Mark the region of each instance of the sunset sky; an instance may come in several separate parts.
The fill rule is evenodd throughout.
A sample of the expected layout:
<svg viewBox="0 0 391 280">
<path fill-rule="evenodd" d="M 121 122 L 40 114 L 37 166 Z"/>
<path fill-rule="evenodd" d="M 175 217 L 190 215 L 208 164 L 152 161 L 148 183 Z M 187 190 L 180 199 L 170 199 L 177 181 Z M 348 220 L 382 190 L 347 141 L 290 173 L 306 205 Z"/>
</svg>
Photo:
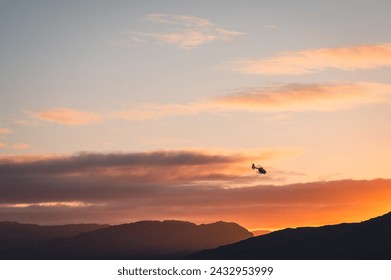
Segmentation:
<svg viewBox="0 0 391 280">
<path fill-rule="evenodd" d="M 171 219 L 205 223 L 221 220 L 236 222 L 249 229 L 276 229 L 360 221 L 391 211 L 391 16 L 391 2 L 387 0 L 293 1 L 284 0 L 268 1 L 189 1 L 177 0 L 155 1 L 47 1 L 0 1 L 0 219 L 39 224 L 94 223 L 116 224 L 141 220 L 160 220 Z M 268 173 L 262 176 L 251 169 L 252 162 L 262 165 Z"/>
</svg>

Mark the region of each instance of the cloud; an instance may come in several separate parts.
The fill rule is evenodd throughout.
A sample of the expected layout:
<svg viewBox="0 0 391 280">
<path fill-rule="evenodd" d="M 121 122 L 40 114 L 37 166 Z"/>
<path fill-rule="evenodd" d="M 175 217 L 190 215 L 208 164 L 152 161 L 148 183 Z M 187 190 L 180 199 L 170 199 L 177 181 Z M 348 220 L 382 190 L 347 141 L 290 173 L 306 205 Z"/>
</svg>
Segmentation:
<svg viewBox="0 0 391 280">
<path fill-rule="evenodd" d="M 251 229 L 259 228 L 270 229 L 308 225 L 318 225 L 352 221 L 358 221 L 388 212 L 391 197 L 390 180 L 382 179 L 367 181 L 344 180 L 338 181 L 283 185 L 273 186 L 264 178 L 281 176 L 275 169 L 267 167 L 268 172 L 267 176 L 260 176 L 250 169 L 251 162 L 256 159 L 266 163 L 278 158 L 291 156 L 291 151 L 278 150 L 237 152 L 176 150 L 136 153 L 114 153 L 110 154 L 88 153 L 70 155 L 0 156 L 0 220 L 12 220 L 48 224 L 94 222 L 115 224 L 146 219 L 177 219 L 188 220 L 200 223 L 221 220 L 234 221 Z M 287 171 L 283 176 L 294 176 Z"/>
<path fill-rule="evenodd" d="M 268 112 L 281 111 L 303 111 L 308 110 L 323 111 L 349 109 L 360 105 L 384 102 L 388 100 L 391 93 L 391 86 L 389 85 L 361 82 L 363 83 L 334 83 L 312 84 L 289 84 L 281 86 L 267 87 L 238 93 L 234 95 L 226 96 L 217 99 L 217 103 L 223 105 L 227 108 Z"/>
<path fill-rule="evenodd" d="M 55 108 L 34 112 L 29 112 L 30 116 L 41 120 L 69 126 L 80 126 L 87 125 L 104 121 L 116 120 L 139 121 L 153 120 L 165 117 L 187 115 L 193 115 L 210 110 L 214 110 L 215 106 L 209 102 L 198 102 L 200 103 L 178 104 L 159 104 L 149 103 L 135 104 L 127 109 L 102 113 L 76 110 L 69 108 Z"/>
<path fill-rule="evenodd" d="M 381 67 L 391 67 L 391 43 L 375 45 L 363 45 L 347 47 L 333 48 L 310 49 L 301 51 L 280 53 L 274 57 L 256 60 L 252 59 L 239 59 L 227 64 L 227 68 L 233 71 L 246 74 L 265 75 L 300 75 L 312 73 L 325 70 L 330 68 L 350 71 L 362 69 L 373 69 Z"/>
<path fill-rule="evenodd" d="M 0 142 L 0 148 L 3 148 L 7 145 L 5 143 Z"/>
<path fill-rule="evenodd" d="M 24 126 L 37 126 L 40 124 L 37 121 L 29 119 L 17 119 L 19 120 L 14 120 L 13 123 L 17 125 Z M 31 115 L 32 114 L 28 112 L 24 112 L 26 113 Z"/>
<path fill-rule="evenodd" d="M 272 150 L 240 152 L 242 153 L 202 151 L 156 151 L 140 153 L 113 153 L 109 154 L 89 153 L 82 153 L 74 155 L 36 156 L 0 156 L 0 204 L 35 204 L 39 203 L 77 201 L 85 203 L 104 203 L 132 196 L 138 193 L 145 195 L 156 192 L 162 195 L 172 190 L 184 187 L 183 191 L 194 186 L 198 188 L 233 187 L 244 184 L 251 185 L 263 180 L 271 181 L 276 180 L 281 180 L 281 175 L 277 170 L 275 176 L 260 177 L 250 168 L 252 162 L 264 162 L 292 156 L 292 150 Z"/>
<path fill-rule="evenodd" d="M 1 128 L 0 126 L 0 135 L 3 134 L 10 134 L 14 132 L 10 129 L 8 128 Z"/>
<path fill-rule="evenodd" d="M 4 156 L 0 157 L 0 219 L 36 222 L 39 214 L 40 223 L 85 222 L 111 216 L 110 223 L 151 218 L 163 218 L 169 210 L 178 207 L 182 209 L 187 203 L 194 212 L 197 204 L 210 199 L 209 195 L 224 194 L 223 189 L 245 185 L 250 186 L 264 180 L 250 168 L 252 160 L 266 161 L 293 155 L 291 150 L 275 150 L 236 152 L 198 151 L 156 151 L 140 153 L 113 153 L 109 154 L 89 153 L 82 153 L 74 155 L 60 155 Z M 175 217 L 168 214 L 165 218 Z M 268 180 L 274 180 L 271 174 Z"/>
<path fill-rule="evenodd" d="M 161 13 L 159 14 L 148 14 L 144 16 L 144 19 L 148 21 L 156 23 L 160 23 L 176 25 L 180 25 L 192 27 L 195 26 L 201 27 L 205 27 L 214 26 L 209 20 L 191 16 L 181 15 L 170 15 Z"/>
<path fill-rule="evenodd" d="M 267 25 L 264 25 L 263 28 L 269 30 L 273 30 L 278 29 L 278 26 L 271 24 Z"/>
<path fill-rule="evenodd" d="M 134 104 L 128 109 L 102 113 L 76 110 L 69 108 L 53 108 L 45 110 L 33 112 L 29 112 L 29 115 L 33 117 L 41 120 L 69 126 L 80 126 L 87 125 L 104 121 L 115 120 L 141 121 L 158 119 L 164 117 L 183 115 L 193 115 L 210 109 L 212 105 L 206 102 L 198 102 L 200 103 L 178 104 L 156 104 L 150 103 Z M 33 121 L 31 125 L 36 125 Z M 27 120 L 24 124 L 28 124 Z"/>
<path fill-rule="evenodd" d="M 116 154 L 81 154 L 68 156 L 62 155 L 37 157 L 3 157 L 0 162 L 0 220 L 13 220 L 46 224 L 93 222 L 116 224 L 146 219 L 182 219 L 200 223 L 221 220 L 234 221 L 251 229 L 259 228 L 270 229 L 311 225 L 318 225 L 352 221 L 358 221 L 388 212 L 391 197 L 390 180 L 380 179 L 368 181 L 345 180 L 326 182 L 316 182 L 275 186 L 262 183 L 262 178 L 250 169 L 248 163 L 256 157 L 262 158 L 266 162 L 274 157 L 284 155 L 277 151 L 260 153 L 228 153 L 185 151 L 153 151 L 155 152 Z M 236 182 L 236 186 L 227 188 L 227 182 Z M 275 176 L 273 169 L 268 169 L 268 176 Z"/>
<path fill-rule="evenodd" d="M 150 41 L 154 41 L 158 43 L 175 45 L 181 49 L 192 49 L 201 45 L 214 41 L 227 41 L 243 34 L 243 33 L 226 29 L 218 26 L 206 19 L 191 16 L 179 15 L 155 14 L 149 14 L 144 17 L 145 21 L 153 23 L 157 25 L 164 25 L 170 31 L 164 32 L 151 32 L 147 33 L 137 32 L 133 32 L 130 36 L 131 41 L 138 44 L 143 44 Z M 121 40 L 120 44 L 124 44 L 124 40 Z"/>
<path fill-rule="evenodd" d="M 38 203 L 34 203 L 6 204 L 0 204 L 0 208 L 20 208 L 39 207 L 85 207 L 92 206 L 95 204 L 81 202 L 79 201 L 69 201 L 65 202 L 48 202 Z"/>
<path fill-rule="evenodd" d="M 134 121 L 143 120 L 149 120 L 158 119 L 162 117 L 176 116 L 181 115 L 193 115 L 210 109 L 214 106 L 207 102 L 198 102 L 200 103 L 178 104 L 155 104 L 151 103 L 137 104 L 133 106 L 129 109 L 115 112 L 108 113 L 106 116 L 107 119 L 118 119 Z"/>
<path fill-rule="evenodd" d="M 14 143 L 16 144 L 12 144 L 11 147 L 12 150 L 24 150 L 30 148 L 30 144 L 24 143 Z"/>
<path fill-rule="evenodd" d="M 32 115 L 37 118 L 43 120 L 60 124 L 72 126 L 76 126 L 90 124 L 96 122 L 100 120 L 99 114 L 91 112 L 81 111 L 71 109 L 67 108 L 55 108 L 47 110 L 34 112 L 33 111 Z"/>
<path fill-rule="evenodd" d="M 320 83 L 308 84 L 302 83 L 278 85 L 242 91 L 235 94 L 184 104 L 158 104 L 150 103 L 134 104 L 129 109 L 100 113 L 96 112 L 80 111 L 68 108 L 56 108 L 28 113 L 34 118 L 63 125 L 74 126 L 88 125 L 94 123 L 113 120 L 144 121 L 177 116 L 194 115 L 206 112 L 214 112 L 212 113 L 243 111 L 276 112 L 290 111 L 295 112 L 310 110 L 318 111 L 345 110 L 368 104 L 389 102 L 391 94 L 391 85 L 386 84 L 363 82 L 352 83 L 340 82 Z"/>
<path fill-rule="evenodd" d="M 71 156 L 55 156 L 52 158 L 45 157 L 41 158 L 28 157 L 23 160 L 17 156 L 15 161 L 12 157 L 0 161 L 0 172 L 15 173 L 31 173 L 62 173 L 83 172 L 91 169 L 117 167 L 151 167 L 184 166 L 191 166 L 207 164 L 220 164 L 228 162 L 237 161 L 238 159 L 232 157 L 220 155 L 209 155 L 205 153 L 200 153 L 188 151 L 155 151 L 147 153 L 111 153 L 107 154 L 91 153 L 81 153 Z"/>
<path fill-rule="evenodd" d="M 110 153 L 106 154 L 94 153 L 81 153 L 69 156 L 63 156 L 59 155 L 53 156 L 46 155 L 42 156 L 6 156 L 0 157 L 0 174 L 20 176 L 34 174 L 32 175 L 74 176 L 92 174 L 119 177 L 146 182 L 173 182 L 186 180 L 188 184 L 194 181 L 203 181 L 226 180 L 238 177 L 245 170 L 249 171 L 249 167 L 254 160 L 268 160 L 295 155 L 297 151 L 289 149 L 272 150 L 237 152 L 218 152 L 198 150 L 160 151 L 137 153 Z"/>
</svg>

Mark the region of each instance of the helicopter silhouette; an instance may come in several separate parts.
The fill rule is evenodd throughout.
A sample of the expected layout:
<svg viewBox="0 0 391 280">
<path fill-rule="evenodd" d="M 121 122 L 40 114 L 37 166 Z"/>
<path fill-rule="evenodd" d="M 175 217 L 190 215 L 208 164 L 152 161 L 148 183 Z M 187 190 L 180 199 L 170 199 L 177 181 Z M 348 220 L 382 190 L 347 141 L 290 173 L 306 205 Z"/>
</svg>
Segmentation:
<svg viewBox="0 0 391 280">
<path fill-rule="evenodd" d="M 261 166 L 259 165 L 255 165 L 253 162 L 252 167 L 252 169 L 257 169 L 257 172 L 260 174 L 265 174 L 267 173 L 265 169 Z"/>
</svg>

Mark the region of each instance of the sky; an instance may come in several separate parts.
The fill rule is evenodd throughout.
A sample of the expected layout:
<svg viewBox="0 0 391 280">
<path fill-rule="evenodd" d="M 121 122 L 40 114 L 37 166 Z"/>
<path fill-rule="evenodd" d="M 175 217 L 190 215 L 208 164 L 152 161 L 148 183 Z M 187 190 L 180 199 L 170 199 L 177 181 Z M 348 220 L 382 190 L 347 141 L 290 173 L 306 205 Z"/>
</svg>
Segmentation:
<svg viewBox="0 0 391 280">
<path fill-rule="evenodd" d="M 251 230 L 307 226 L 361 221 L 390 211 L 391 195 L 391 131 L 388 124 L 391 119 L 391 34 L 390 2 L 385 0 L 295 1 L 178 1 L 174 0 L 156 1 L 46 1 L 0 1 L 0 219 L 42 224 L 81 223 L 103 223 L 116 224 L 141 220 L 185 220 L 197 223 L 208 223 L 220 220 L 236 222 Z M 261 164 L 268 174 L 260 175 L 250 168 L 252 163 Z"/>
</svg>

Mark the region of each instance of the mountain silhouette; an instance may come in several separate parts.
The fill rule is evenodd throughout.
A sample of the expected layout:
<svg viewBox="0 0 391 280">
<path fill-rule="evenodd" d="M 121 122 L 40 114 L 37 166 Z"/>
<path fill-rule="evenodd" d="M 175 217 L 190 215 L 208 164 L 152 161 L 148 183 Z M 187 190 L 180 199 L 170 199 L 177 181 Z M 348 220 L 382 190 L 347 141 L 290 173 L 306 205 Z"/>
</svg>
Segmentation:
<svg viewBox="0 0 391 280">
<path fill-rule="evenodd" d="M 59 238 L 37 242 L 22 247 L 10 248 L 0 253 L 0 258 L 5 259 L 178 259 L 183 258 L 194 252 L 233 243 L 252 237 L 252 234 L 244 228 L 234 223 L 218 222 L 211 224 L 207 224 L 197 225 L 189 222 L 177 221 L 141 221 L 139 222 L 106 227 L 99 229 L 82 233 L 72 237 L 64 238 Z"/>
<path fill-rule="evenodd" d="M 44 242 L 58 238 L 70 238 L 84 232 L 92 231 L 97 229 L 106 227 L 109 225 L 89 224 L 71 224 L 65 225 L 43 226 L 32 224 L 25 224 L 8 221 L 2 221 L 0 224 L 0 259 L 7 259 L 8 256 L 17 255 L 25 252 L 32 248 L 37 247 Z"/>
<path fill-rule="evenodd" d="M 318 227 L 305 227 L 293 229 L 289 228 L 264 235 L 247 239 L 234 244 L 220 247 L 216 249 L 207 250 L 193 254 L 190 258 L 195 259 L 255 259 L 259 260 L 266 259 L 283 260 L 281 259 L 302 260 L 312 259 L 317 260 L 332 260 L 359 259 L 364 260 L 387 259 L 391 259 L 391 212 L 382 216 L 358 223 L 347 223 Z"/>
<path fill-rule="evenodd" d="M 0 240 L 5 239 L 19 239 L 42 240 L 51 239 L 55 238 L 64 237 L 70 237 L 75 236 L 80 233 L 85 232 L 91 231 L 109 226 L 110 225 L 88 224 L 73 224 L 63 225 L 43 226 L 32 224 L 25 224 L 14 222 L 8 221 L 0 222 Z"/>
</svg>

